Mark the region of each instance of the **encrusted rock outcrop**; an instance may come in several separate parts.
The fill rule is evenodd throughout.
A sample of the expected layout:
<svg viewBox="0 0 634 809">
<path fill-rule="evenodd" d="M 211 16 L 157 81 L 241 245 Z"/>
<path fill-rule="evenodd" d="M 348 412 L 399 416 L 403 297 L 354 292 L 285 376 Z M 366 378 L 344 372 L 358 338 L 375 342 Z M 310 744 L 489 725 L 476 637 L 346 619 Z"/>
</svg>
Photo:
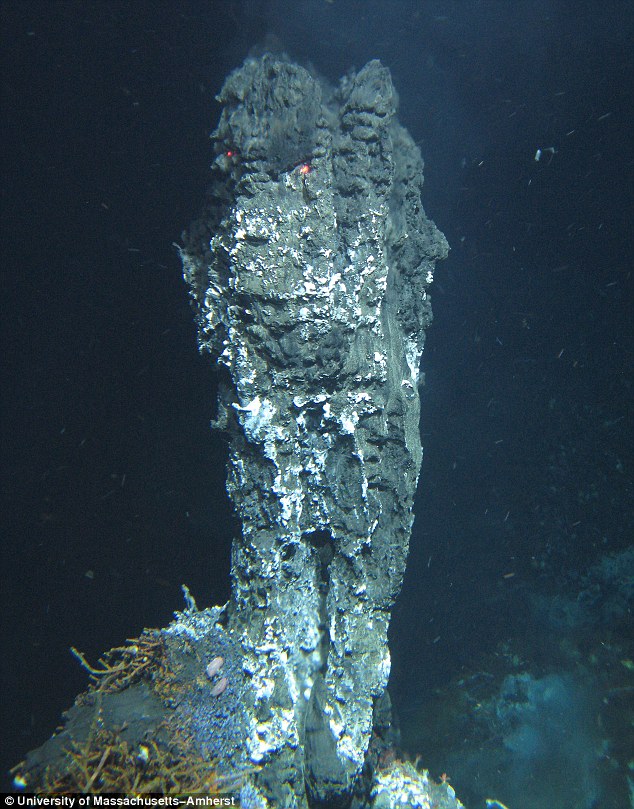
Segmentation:
<svg viewBox="0 0 634 809">
<path fill-rule="evenodd" d="M 181 255 L 195 310 L 201 348 L 224 369 L 215 425 L 231 437 L 227 487 L 243 529 L 232 549 L 232 599 L 228 609 L 228 628 L 239 640 L 246 679 L 246 755 L 251 764 L 263 766 L 255 781 L 260 796 L 274 806 L 346 806 L 362 771 L 373 727 L 373 708 L 386 689 L 390 668 L 387 634 L 390 611 L 401 586 L 413 517 L 412 509 L 421 463 L 419 424 L 419 363 L 432 313 L 426 289 L 432 281 L 435 262 L 447 255 L 447 241 L 425 214 L 420 200 L 423 164 L 418 148 L 396 118 L 396 95 L 387 69 L 374 60 L 332 89 L 298 65 L 270 55 L 250 60 L 229 76 L 219 97 L 223 110 L 214 138 L 216 154 L 206 209 L 186 234 Z"/>
</svg>

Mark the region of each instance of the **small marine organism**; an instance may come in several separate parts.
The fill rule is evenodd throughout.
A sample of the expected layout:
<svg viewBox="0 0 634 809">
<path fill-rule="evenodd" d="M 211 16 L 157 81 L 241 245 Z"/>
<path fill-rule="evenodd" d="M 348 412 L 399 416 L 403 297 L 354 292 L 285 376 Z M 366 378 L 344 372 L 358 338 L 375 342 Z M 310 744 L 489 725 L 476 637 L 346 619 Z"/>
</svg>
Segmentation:
<svg viewBox="0 0 634 809">
<path fill-rule="evenodd" d="M 228 685 L 228 681 L 227 677 L 223 677 L 217 682 L 211 690 L 211 695 L 214 697 L 220 696 L 226 689 Z"/>
<path fill-rule="evenodd" d="M 209 679 L 213 679 L 218 673 L 224 665 L 224 658 L 220 656 L 217 656 L 210 661 L 206 668 L 206 674 Z"/>
</svg>

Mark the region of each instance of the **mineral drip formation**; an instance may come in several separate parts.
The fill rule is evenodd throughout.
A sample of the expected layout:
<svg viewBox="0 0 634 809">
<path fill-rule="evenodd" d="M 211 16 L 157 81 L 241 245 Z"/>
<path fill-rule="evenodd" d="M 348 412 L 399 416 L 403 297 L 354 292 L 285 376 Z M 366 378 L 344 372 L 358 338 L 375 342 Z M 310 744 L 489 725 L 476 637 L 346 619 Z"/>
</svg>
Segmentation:
<svg viewBox="0 0 634 809">
<path fill-rule="evenodd" d="M 420 199 L 424 164 L 413 140 L 395 117 L 397 99 L 388 70 L 375 60 L 343 78 L 336 90 L 289 60 L 268 55 L 250 59 L 228 77 L 218 99 L 224 108 L 216 131 L 212 183 L 203 213 L 185 235 L 181 256 L 195 311 L 200 349 L 221 366 L 221 379 L 216 426 L 230 437 L 227 488 L 242 527 L 232 546 L 232 592 L 228 628 L 239 639 L 243 671 L 248 681 L 246 758 L 260 769 L 255 782 L 264 801 L 275 806 L 346 806 L 361 774 L 373 729 L 373 708 L 386 689 L 390 668 L 387 634 L 391 608 L 403 581 L 422 453 L 419 429 L 419 363 L 432 313 L 427 291 L 437 260 L 447 256 L 447 241 L 425 214 Z"/>
</svg>

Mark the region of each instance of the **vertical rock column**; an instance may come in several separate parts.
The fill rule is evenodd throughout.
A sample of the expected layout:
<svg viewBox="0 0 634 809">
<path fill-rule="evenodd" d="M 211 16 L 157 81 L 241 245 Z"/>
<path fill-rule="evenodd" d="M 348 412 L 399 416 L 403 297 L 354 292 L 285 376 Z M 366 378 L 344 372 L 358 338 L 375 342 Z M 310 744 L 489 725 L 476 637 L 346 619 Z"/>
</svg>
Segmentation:
<svg viewBox="0 0 634 809">
<path fill-rule="evenodd" d="M 250 60 L 229 76 L 219 97 L 224 109 L 214 137 L 216 153 L 206 211 L 187 233 L 181 254 L 196 313 L 200 347 L 224 367 L 216 426 L 228 432 L 231 441 L 227 488 L 243 527 L 232 548 L 231 629 L 240 635 L 244 668 L 252 683 L 251 725 L 247 744 L 249 759 L 264 766 L 257 780 L 263 795 L 279 806 L 335 804 L 349 795 L 362 766 L 372 730 L 373 704 L 386 688 L 390 667 L 387 634 L 391 608 L 401 586 L 413 516 L 412 509 L 421 462 L 419 426 L 419 362 L 432 312 L 426 293 L 436 260 L 447 255 L 446 239 L 425 216 L 420 199 L 422 164 L 419 150 L 395 118 L 396 99 L 388 70 L 375 60 L 331 90 L 295 64 L 268 55 Z"/>
</svg>

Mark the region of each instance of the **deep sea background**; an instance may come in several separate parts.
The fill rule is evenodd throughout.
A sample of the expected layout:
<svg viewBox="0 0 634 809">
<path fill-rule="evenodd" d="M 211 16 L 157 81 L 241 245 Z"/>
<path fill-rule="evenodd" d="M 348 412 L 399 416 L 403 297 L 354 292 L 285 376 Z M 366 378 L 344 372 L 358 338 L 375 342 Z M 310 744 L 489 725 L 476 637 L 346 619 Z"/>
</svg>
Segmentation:
<svg viewBox="0 0 634 809">
<path fill-rule="evenodd" d="M 220 0 L 209 2 L 154 0 L 5 0 L 1 5 L 1 66 L 2 472 L 2 684 L 2 773 L 48 737 L 87 679 L 68 648 L 75 645 L 91 659 L 149 626 L 164 626 L 183 604 L 180 585 L 186 582 L 202 607 L 228 600 L 230 540 L 237 529 L 224 491 L 225 444 L 210 431 L 216 380 L 214 368 L 197 354 L 195 329 L 174 243 L 201 208 L 212 154 L 209 138 L 220 110 L 214 99 L 226 75 L 257 46 L 282 50 L 336 82 L 349 68 L 379 57 L 391 70 L 400 98 L 400 118 L 420 146 L 426 164 L 423 204 L 452 245 L 449 258 L 438 266 L 431 292 L 435 318 L 423 357 L 422 431 L 425 450 L 408 573 L 392 626 L 392 694 L 411 750 L 442 773 L 439 745 L 411 732 L 428 696 L 482 669 L 482 660 L 517 653 L 535 683 L 544 683 L 579 719 L 576 736 L 594 723 L 595 705 L 584 696 L 592 685 L 573 680 L 557 639 L 573 640 L 587 675 L 577 636 L 585 633 L 588 659 L 607 638 L 622 656 L 632 628 L 628 574 L 617 571 L 609 586 L 621 593 L 620 613 L 599 616 L 596 598 L 581 624 L 566 612 L 559 625 L 550 615 L 555 595 L 575 604 L 591 584 L 588 569 L 631 547 L 633 518 L 634 203 L 634 5 L 624 0 L 453 0 Z M 622 777 L 616 755 L 591 733 L 587 768 L 610 766 Z M 480 806 L 475 767 L 451 776 L 456 790 Z M 531 765 L 526 736 L 512 730 L 500 744 Z M 590 784 L 576 806 L 600 806 Z"/>
</svg>

